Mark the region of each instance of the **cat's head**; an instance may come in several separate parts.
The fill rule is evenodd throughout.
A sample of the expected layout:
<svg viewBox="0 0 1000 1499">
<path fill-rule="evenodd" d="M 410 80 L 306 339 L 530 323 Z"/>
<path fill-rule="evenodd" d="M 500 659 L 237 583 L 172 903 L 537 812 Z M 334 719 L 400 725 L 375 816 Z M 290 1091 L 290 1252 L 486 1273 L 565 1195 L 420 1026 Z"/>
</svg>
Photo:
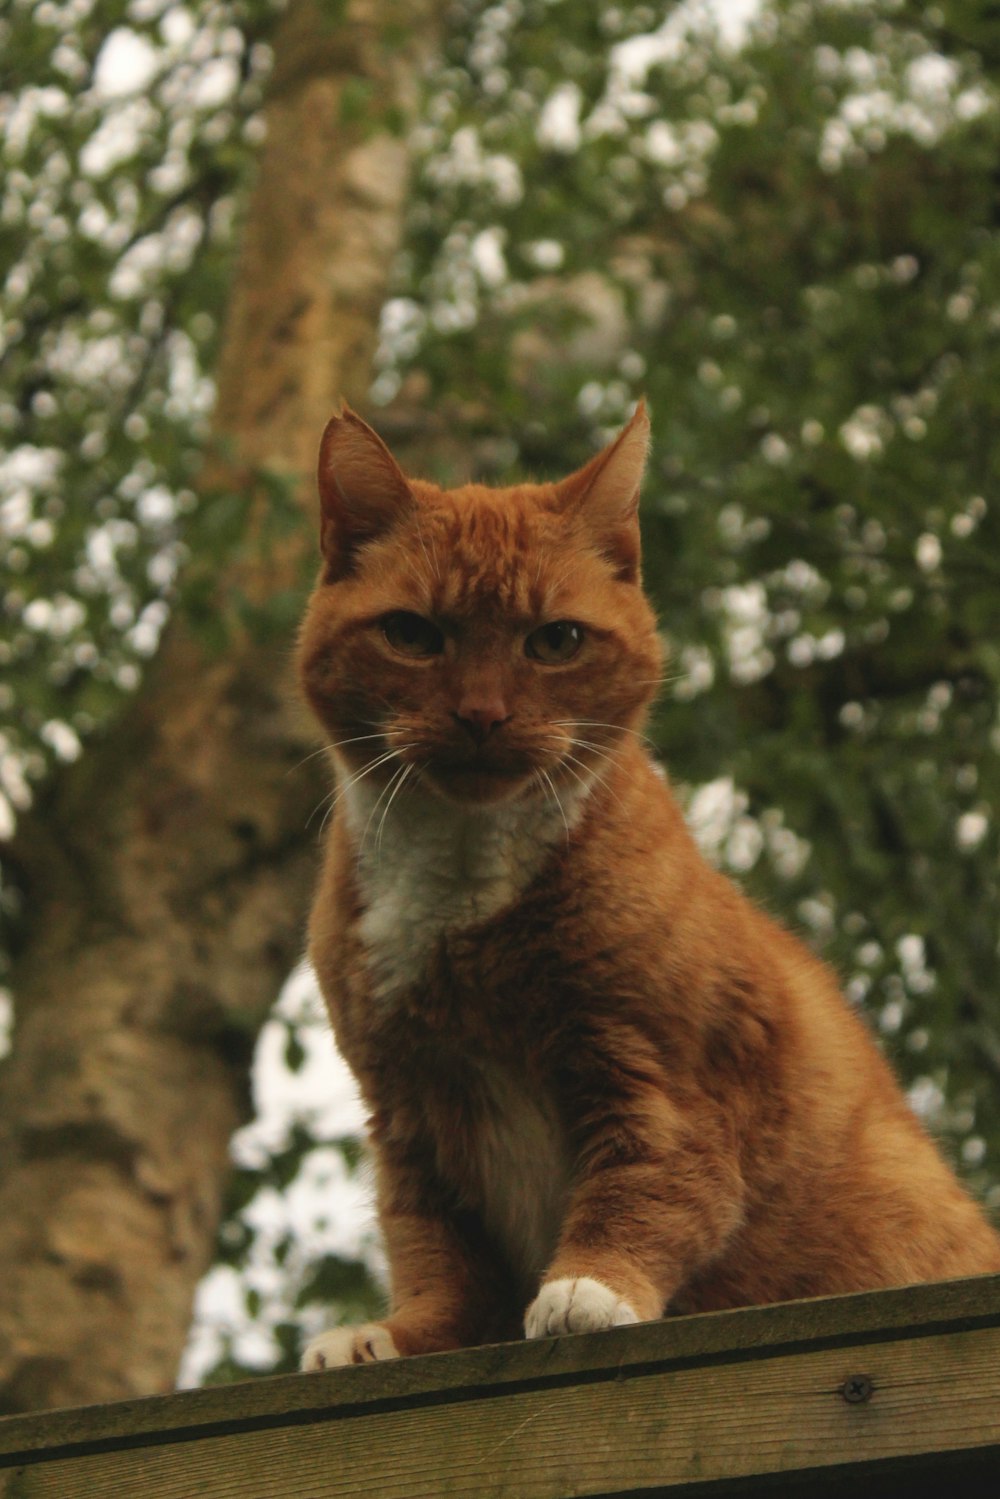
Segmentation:
<svg viewBox="0 0 1000 1499">
<path fill-rule="evenodd" d="M 493 488 L 472 484 L 449 490 L 405 476 L 379 437 L 348 407 L 330 421 L 323 435 L 319 464 L 323 566 L 302 627 L 298 660 L 304 690 L 343 766 L 382 785 L 409 764 L 409 781 L 461 805 L 483 805 L 590 785 L 629 732 L 634 732 L 657 689 L 662 652 L 653 615 L 640 586 L 637 505 L 650 430 L 642 403 L 618 437 L 583 468 L 560 482 Z"/>
</svg>

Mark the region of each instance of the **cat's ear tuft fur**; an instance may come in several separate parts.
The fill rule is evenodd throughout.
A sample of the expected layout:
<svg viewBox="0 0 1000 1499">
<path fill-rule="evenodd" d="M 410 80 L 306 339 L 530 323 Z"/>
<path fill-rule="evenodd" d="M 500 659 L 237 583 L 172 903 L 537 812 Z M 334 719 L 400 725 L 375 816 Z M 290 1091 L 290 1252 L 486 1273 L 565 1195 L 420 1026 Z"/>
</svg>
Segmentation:
<svg viewBox="0 0 1000 1499">
<path fill-rule="evenodd" d="M 639 582 L 640 540 L 638 518 L 639 494 L 650 440 L 650 423 L 644 400 L 640 399 L 632 418 L 615 439 L 584 466 L 557 486 L 560 502 L 567 513 L 576 515 L 593 537 L 600 549 L 616 566 L 622 581 Z"/>
<path fill-rule="evenodd" d="M 412 490 L 397 463 L 378 435 L 345 403 L 341 412 L 329 420 L 321 440 L 318 468 L 318 484 L 321 506 L 321 547 L 331 582 L 351 572 L 357 549 L 390 529 L 403 511 L 413 504 Z"/>
</svg>

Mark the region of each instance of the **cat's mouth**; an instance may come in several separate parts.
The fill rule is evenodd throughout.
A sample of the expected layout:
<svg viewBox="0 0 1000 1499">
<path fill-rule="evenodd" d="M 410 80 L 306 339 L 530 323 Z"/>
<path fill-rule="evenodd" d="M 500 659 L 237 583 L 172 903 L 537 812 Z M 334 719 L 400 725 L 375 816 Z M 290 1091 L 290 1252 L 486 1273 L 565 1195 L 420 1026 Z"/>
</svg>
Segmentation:
<svg viewBox="0 0 1000 1499">
<path fill-rule="evenodd" d="M 550 732 L 497 732 L 476 744 L 450 734 L 423 734 L 404 724 L 396 729 L 401 739 L 400 758 L 414 763 L 421 786 L 443 800 L 466 807 L 495 805 L 534 796 L 544 801 L 556 793 L 552 778 L 563 785 L 561 753 L 566 747 Z"/>
<path fill-rule="evenodd" d="M 499 803 L 523 794 L 535 780 L 534 767 L 523 761 L 476 759 L 450 760 L 436 758 L 423 765 L 422 780 L 444 799 L 466 805 Z"/>
</svg>

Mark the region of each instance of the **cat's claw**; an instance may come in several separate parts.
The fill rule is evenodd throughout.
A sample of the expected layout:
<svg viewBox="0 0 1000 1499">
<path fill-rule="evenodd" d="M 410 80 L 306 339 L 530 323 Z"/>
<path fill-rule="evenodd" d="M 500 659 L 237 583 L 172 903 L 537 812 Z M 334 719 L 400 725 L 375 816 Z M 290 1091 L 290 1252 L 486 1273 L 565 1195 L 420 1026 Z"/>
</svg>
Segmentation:
<svg viewBox="0 0 1000 1499">
<path fill-rule="evenodd" d="M 300 1367 L 303 1372 L 318 1372 L 326 1369 L 345 1365 L 380 1361 L 400 1357 L 399 1353 L 388 1330 L 379 1323 L 369 1323 L 358 1326 L 331 1329 L 313 1339 L 307 1346 L 302 1357 Z"/>
<path fill-rule="evenodd" d="M 589 1277 L 555 1279 L 544 1284 L 534 1302 L 529 1306 L 525 1318 L 525 1333 L 528 1339 L 570 1333 L 597 1331 L 611 1327 L 635 1323 L 640 1320 L 633 1307 L 600 1281 Z"/>
</svg>

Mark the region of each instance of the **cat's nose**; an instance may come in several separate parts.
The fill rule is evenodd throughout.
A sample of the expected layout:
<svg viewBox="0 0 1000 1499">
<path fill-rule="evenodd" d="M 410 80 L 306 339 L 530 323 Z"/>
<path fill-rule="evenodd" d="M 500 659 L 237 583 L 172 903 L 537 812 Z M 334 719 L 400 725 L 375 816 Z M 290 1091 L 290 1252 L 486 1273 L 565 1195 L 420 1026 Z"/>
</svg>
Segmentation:
<svg viewBox="0 0 1000 1499">
<path fill-rule="evenodd" d="M 481 744 L 500 726 L 510 720 L 504 703 L 498 699 L 492 701 L 474 702 L 463 702 L 454 714 L 455 719 L 477 744 Z"/>
</svg>

